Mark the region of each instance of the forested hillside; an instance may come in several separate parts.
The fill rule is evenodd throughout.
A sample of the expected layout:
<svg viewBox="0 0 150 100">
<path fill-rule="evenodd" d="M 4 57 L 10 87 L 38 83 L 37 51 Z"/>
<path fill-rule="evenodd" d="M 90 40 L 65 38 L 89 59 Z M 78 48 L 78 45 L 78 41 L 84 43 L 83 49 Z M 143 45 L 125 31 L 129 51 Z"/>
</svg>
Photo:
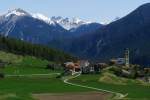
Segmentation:
<svg viewBox="0 0 150 100">
<path fill-rule="evenodd" d="M 57 62 L 61 61 L 63 61 L 61 62 L 71 60 L 75 59 L 75 58 L 63 52 L 49 48 L 44 46 L 38 45 L 33 44 L 19 40 L 18 40 L 11 38 L 0 36 L 0 50 L 3 50 L 4 51 L 13 53 L 21 55 L 27 55 L 34 56 L 39 58 L 46 59 L 52 61 L 59 61 Z"/>
<path fill-rule="evenodd" d="M 139 7 L 135 10 L 126 16 L 103 27 L 96 31 L 91 34 L 87 34 L 77 39 L 71 41 L 73 42 L 67 42 L 70 43 L 68 46 L 65 46 L 66 51 L 67 51 L 77 56 L 85 58 L 89 58 L 95 60 L 100 60 L 107 61 L 112 58 L 124 57 L 123 56 L 124 52 L 123 54 L 125 48 L 129 48 L 130 52 L 130 62 L 135 64 L 139 64 L 145 66 L 149 66 L 150 64 L 150 39 L 150 12 L 149 14 L 150 8 L 150 2 Z"/>
</svg>

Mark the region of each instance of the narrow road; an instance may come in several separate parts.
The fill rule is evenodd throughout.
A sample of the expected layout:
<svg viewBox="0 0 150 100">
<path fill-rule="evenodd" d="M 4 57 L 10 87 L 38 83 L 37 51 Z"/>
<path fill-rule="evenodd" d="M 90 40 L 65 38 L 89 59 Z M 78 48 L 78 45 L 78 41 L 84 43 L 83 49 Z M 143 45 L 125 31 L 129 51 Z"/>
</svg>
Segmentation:
<svg viewBox="0 0 150 100">
<path fill-rule="evenodd" d="M 98 88 L 92 87 L 87 86 L 73 83 L 69 82 L 70 79 L 73 79 L 78 77 L 82 74 L 80 73 L 75 76 L 67 78 L 63 80 L 64 82 L 65 83 L 69 85 L 71 85 L 81 87 L 90 89 L 98 91 L 101 91 L 113 94 L 115 94 L 114 100 L 115 99 L 121 99 L 125 98 L 128 94 L 124 95 L 121 93 L 110 91 Z"/>
<path fill-rule="evenodd" d="M 22 75 L 24 74 L 20 75 L 4 75 L 7 77 L 18 77 L 16 76 L 20 77 L 24 77 L 37 76 L 42 76 L 55 75 L 60 75 L 60 73 L 52 73 L 48 74 L 26 74 Z"/>
<path fill-rule="evenodd" d="M 78 84 L 69 82 L 69 80 L 79 77 L 81 74 L 82 73 L 78 73 L 77 75 L 65 78 L 63 80 L 64 83 L 69 85 L 76 86 L 84 88 L 86 88 L 98 91 L 105 92 L 113 94 L 115 94 L 114 100 L 115 99 L 122 99 L 128 95 L 128 94 L 123 95 L 122 93 L 115 92 L 102 89 L 88 86 Z M 16 76 L 21 77 L 26 77 L 37 76 L 41 76 L 54 75 L 60 75 L 60 73 L 52 73 L 48 74 L 34 74 L 20 75 L 6 75 L 6 77 L 18 77 Z"/>
</svg>

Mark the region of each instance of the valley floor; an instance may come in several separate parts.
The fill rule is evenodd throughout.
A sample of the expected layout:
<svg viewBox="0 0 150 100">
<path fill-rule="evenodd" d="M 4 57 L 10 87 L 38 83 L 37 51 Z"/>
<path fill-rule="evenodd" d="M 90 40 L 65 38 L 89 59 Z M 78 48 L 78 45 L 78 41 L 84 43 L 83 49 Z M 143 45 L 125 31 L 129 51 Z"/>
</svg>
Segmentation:
<svg viewBox="0 0 150 100">
<path fill-rule="evenodd" d="M 107 79 L 107 83 L 103 80 L 104 81 L 100 81 L 100 79 L 101 75 L 83 75 L 71 80 L 72 83 L 79 84 L 84 86 L 93 87 L 106 90 L 109 91 L 116 92 L 126 95 L 125 100 L 150 100 L 150 94 L 149 96 L 150 90 L 150 84 L 145 84 L 137 83 L 136 81 L 128 80 L 127 79 L 126 84 L 125 81 L 123 81 L 124 83 L 122 84 L 123 83 L 119 83 L 119 85 L 117 80 L 114 81 L 116 81 L 115 83 L 110 80 L 108 81 Z"/>
<path fill-rule="evenodd" d="M 137 81 L 122 79 L 114 77 L 107 77 L 110 75 L 105 74 L 105 78 L 100 75 L 101 74 L 82 75 L 69 80 L 67 81 L 74 84 L 78 84 L 81 86 L 70 85 L 72 84 L 66 84 L 62 79 L 56 78 L 61 71 L 54 71 L 47 69 L 46 70 L 46 65 L 50 62 L 32 57 L 27 56 L 27 57 L 12 55 L 3 53 L 3 57 L 1 55 L 1 60 L 11 61 L 11 64 L 7 65 L 5 69 L 3 70 L 5 74 L 6 77 L 4 79 L 0 79 L 0 100 L 37 100 L 35 99 L 44 100 L 74 100 L 75 97 L 77 99 L 75 100 L 80 100 L 80 98 L 87 100 L 97 100 L 97 98 L 102 98 L 99 100 L 108 100 L 108 98 L 112 97 L 112 94 L 101 91 L 100 90 L 105 90 L 116 92 L 124 94 L 128 94 L 125 100 L 150 100 L 150 85 L 144 84 L 139 84 Z M 99 89 L 99 90 L 93 89 L 91 88 L 85 88 L 87 87 L 91 87 Z M 13 57 L 14 60 L 10 59 L 8 58 Z M 6 58 L 6 54 L 7 55 L 7 59 L 2 59 Z"/>
<path fill-rule="evenodd" d="M 56 79 L 56 75 L 57 77 L 58 73 L 52 73 L 50 74 L 37 74 L 19 75 L 6 75 L 8 76 L 4 79 L 0 81 L 0 86 L 1 84 L 0 91 L 0 100 L 39 100 L 100 100 L 108 100 L 108 98 L 112 97 L 112 94 L 103 92 L 91 92 L 94 90 L 75 86 L 73 86 L 65 83 L 61 80 L 60 79 Z"/>
<path fill-rule="evenodd" d="M 96 88 L 103 89 L 111 91 L 118 92 L 125 94 L 128 93 L 128 96 L 125 98 L 128 100 L 149 100 L 150 96 L 149 95 L 150 90 L 150 86 L 146 86 L 135 84 L 121 85 L 104 83 L 102 82 L 98 82 L 97 79 L 98 77 L 99 79 L 100 75 L 83 75 L 70 80 L 70 82 L 81 85 L 85 86 L 85 88 L 83 87 L 70 85 L 65 83 L 61 80 L 56 78 L 56 76 L 59 74 L 57 73 L 52 72 L 48 74 L 38 74 L 18 75 L 9 75 L 4 79 L 0 80 L 0 100 L 32 100 L 36 99 L 41 100 L 80 100 L 79 98 L 83 98 L 81 100 L 99 100 L 99 99 L 96 98 L 101 98 L 100 100 L 104 100 L 108 100 L 108 98 L 112 97 L 112 94 L 104 92 L 99 91 L 95 92 L 91 92 L 95 90 L 87 88 L 86 87 L 86 86 Z"/>
<path fill-rule="evenodd" d="M 108 97 L 109 99 L 112 95 L 107 93 L 97 92 L 81 92 L 83 93 L 77 92 L 79 93 L 72 93 L 58 94 L 34 94 L 33 97 L 39 100 L 108 100 Z"/>
</svg>

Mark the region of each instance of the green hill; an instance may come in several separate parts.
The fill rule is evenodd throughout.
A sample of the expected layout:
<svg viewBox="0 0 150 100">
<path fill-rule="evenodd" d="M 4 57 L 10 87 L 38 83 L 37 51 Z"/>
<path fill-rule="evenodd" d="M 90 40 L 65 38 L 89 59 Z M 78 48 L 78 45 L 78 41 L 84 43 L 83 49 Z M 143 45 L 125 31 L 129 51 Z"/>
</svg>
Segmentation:
<svg viewBox="0 0 150 100">
<path fill-rule="evenodd" d="M 17 55 L 15 54 L 2 51 L 0 51 L 0 61 L 5 63 L 5 66 L 2 70 L 1 68 L 2 73 L 7 74 L 5 75 L 10 74 L 12 75 L 17 74 L 44 74 L 51 73 L 51 71 L 47 69 L 45 69 L 47 65 L 47 64 L 51 63 L 55 63 L 56 62 L 52 62 L 47 60 L 40 59 L 32 56 L 25 56 Z"/>
<path fill-rule="evenodd" d="M 61 62 L 68 60 L 74 60 L 75 58 L 61 51 L 52 49 L 45 46 L 37 45 L 38 44 L 33 44 L 19 40 L 11 38 L 5 37 L 0 36 L 0 50 L 7 52 L 8 52 L 21 55 L 27 55 L 34 56 L 38 58 L 46 59 L 52 61 L 56 61 L 58 62 L 63 61 Z"/>
<path fill-rule="evenodd" d="M 150 87 L 150 84 L 147 83 L 140 80 L 132 79 L 125 78 L 121 77 L 119 77 L 113 74 L 108 72 L 104 72 L 104 74 L 103 72 L 101 76 L 100 76 L 98 80 L 99 82 L 108 83 L 108 84 L 111 83 L 109 84 L 122 85 L 135 84 L 145 85 L 148 86 L 149 85 Z"/>
<path fill-rule="evenodd" d="M 52 63 L 58 64 L 56 63 L 58 62 L 50 61 L 38 58 L 31 56 L 24 56 L 6 52 L 2 51 L 0 51 L 0 61 L 6 63 L 5 67 L 2 69 L 0 67 L 0 74 L 2 70 L 5 76 L 4 78 L 0 78 L 0 100 L 35 100 L 32 96 L 33 93 L 64 93 L 69 92 L 67 93 L 73 92 L 77 92 L 88 91 L 88 89 L 81 88 L 79 87 L 66 85 L 62 80 L 55 78 L 59 75 L 53 73 L 61 73 L 62 70 L 54 70 L 46 69 L 47 64 Z"/>
<path fill-rule="evenodd" d="M 0 51 L 0 59 L 2 62 L 13 63 L 17 63 L 22 61 L 23 60 L 23 56 L 17 55 L 10 53 L 2 51 Z"/>
<path fill-rule="evenodd" d="M 128 94 L 126 98 L 123 100 L 150 100 L 150 94 L 149 96 L 150 88 L 150 84 L 148 83 L 143 82 L 138 80 L 131 79 L 119 77 L 110 72 L 111 71 L 106 70 L 104 71 L 100 74 L 94 75 L 96 74 L 91 75 L 93 74 L 87 75 L 82 75 L 77 78 L 71 80 L 71 82 L 82 85 L 96 88 L 107 90 L 109 91 L 121 93 L 125 95 L 126 94 Z"/>
</svg>

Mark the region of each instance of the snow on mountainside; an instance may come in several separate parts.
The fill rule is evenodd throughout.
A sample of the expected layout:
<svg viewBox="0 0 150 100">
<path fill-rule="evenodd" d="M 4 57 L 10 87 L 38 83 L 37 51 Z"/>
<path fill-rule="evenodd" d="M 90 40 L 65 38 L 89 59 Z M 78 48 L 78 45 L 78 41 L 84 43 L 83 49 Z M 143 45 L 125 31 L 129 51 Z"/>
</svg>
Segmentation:
<svg viewBox="0 0 150 100">
<path fill-rule="evenodd" d="M 7 11 L 9 12 L 7 13 L 3 16 L 8 17 L 12 15 L 21 16 L 25 16 L 26 15 L 30 16 L 30 14 L 23 10 L 19 8 L 17 9 Z"/>
<path fill-rule="evenodd" d="M 42 44 L 47 44 L 51 41 L 55 39 L 62 39 L 64 37 L 68 37 L 67 34 L 68 32 L 62 27 L 58 24 L 52 25 L 45 23 L 44 18 L 47 18 L 41 15 L 40 14 L 38 18 L 34 18 L 33 15 L 21 9 L 13 9 L 15 10 L 11 10 L 4 14 L 0 16 L 0 35 L 7 36 L 13 38 L 15 38 L 26 41 L 33 43 Z M 40 20 L 38 19 L 41 18 Z"/>
<path fill-rule="evenodd" d="M 84 21 L 78 18 L 73 18 L 71 19 L 67 18 L 63 18 L 59 16 L 60 17 L 54 17 L 54 16 L 50 19 L 53 21 L 59 24 L 64 28 L 68 30 L 73 29 L 71 28 L 76 28 L 82 25 L 89 24 L 93 22 L 88 21 Z"/>
<path fill-rule="evenodd" d="M 51 18 L 47 17 L 46 16 L 39 13 L 35 14 L 32 14 L 33 17 L 38 19 L 44 21 L 49 24 L 55 24 L 56 23 L 63 27 L 64 29 L 69 30 L 76 28 L 80 27 L 78 26 L 94 23 L 89 21 L 84 21 L 78 18 L 72 18 L 72 19 L 60 17 L 61 16 L 57 17 L 54 16 L 52 17 Z"/>
<path fill-rule="evenodd" d="M 38 13 L 36 14 L 32 14 L 32 17 L 36 18 L 40 20 L 42 20 L 49 24 L 55 24 L 55 22 L 51 20 L 51 19 L 42 14 Z"/>
<path fill-rule="evenodd" d="M 82 25 L 87 25 L 92 23 L 96 23 L 95 22 L 87 21 L 77 18 L 64 18 L 59 16 L 57 17 L 54 16 L 50 18 L 42 14 L 38 13 L 32 14 L 28 13 L 25 11 L 19 8 L 16 9 L 7 11 L 9 12 L 7 13 L 3 16 L 8 17 L 12 15 L 15 15 L 19 17 L 20 16 L 29 16 L 34 18 L 37 19 L 41 20 L 51 25 L 59 24 L 60 26 L 67 30 L 75 29 L 81 26 Z"/>
</svg>

